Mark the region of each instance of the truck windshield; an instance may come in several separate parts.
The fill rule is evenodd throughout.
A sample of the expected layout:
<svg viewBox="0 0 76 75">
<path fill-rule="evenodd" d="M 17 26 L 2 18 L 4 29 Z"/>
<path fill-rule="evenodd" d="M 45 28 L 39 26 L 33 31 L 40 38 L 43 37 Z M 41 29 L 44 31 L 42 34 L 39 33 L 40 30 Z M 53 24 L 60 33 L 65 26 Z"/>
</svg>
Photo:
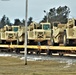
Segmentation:
<svg viewBox="0 0 76 75">
<path fill-rule="evenodd" d="M 17 32 L 15 31 L 18 31 L 18 27 L 15 27 L 14 26 L 13 31 Z"/>
<path fill-rule="evenodd" d="M 50 25 L 48 24 L 43 24 L 43 29 L 46 30 L 50 29 Z"/>
</svg>

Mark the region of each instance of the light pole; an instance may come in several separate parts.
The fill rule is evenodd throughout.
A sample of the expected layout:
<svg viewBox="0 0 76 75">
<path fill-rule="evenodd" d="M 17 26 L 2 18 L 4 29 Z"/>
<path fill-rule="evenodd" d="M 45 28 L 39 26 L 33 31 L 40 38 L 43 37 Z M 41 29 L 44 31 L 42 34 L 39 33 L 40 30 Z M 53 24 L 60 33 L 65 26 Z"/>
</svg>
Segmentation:
<svg viewBox="0 0 76 75">
<path fill-rule="evenodd" d="M 48 21 L 48 11 L 47 13 L 44 9 L 44 13 L 46 13 L 47 19 L 47 23 Z"/>
<path fill-rule="evenodd" d="M 27 64 L 27 21 L 28 9 L 28 0 L 26 0 L 26 4 L 25 17 L 25 44 L 24 57 L 24 62 L 26 66 Z"/>
<path fill-rule="evenodd" d="M 25 43 L 24 56 L 24 62 L 26 66 L 27 64 L 27 21 L 28 9 L 28 0 L 25 0 L 25 5 L 26 3 L 25 8 Z M 0 0 L 3 1 L 11 1 L 9 0 Z"/>
</svg>

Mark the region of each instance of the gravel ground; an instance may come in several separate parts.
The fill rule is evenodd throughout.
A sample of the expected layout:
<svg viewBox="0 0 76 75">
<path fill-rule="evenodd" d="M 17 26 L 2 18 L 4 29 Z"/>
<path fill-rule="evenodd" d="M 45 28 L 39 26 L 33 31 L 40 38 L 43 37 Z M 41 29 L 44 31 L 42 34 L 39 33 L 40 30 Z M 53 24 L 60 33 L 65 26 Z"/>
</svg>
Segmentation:
<svg viewBox="0 0 76 75">
<path fill-rule="evenodd" d="M 65 56 L 61 57 L 56 55 L 52 56 L 40 55 L 27 55 L 27 61 L 38 61 L 51 60 L 55 60 L 60 62 L 61 63 L 68 63 L 72 64 L 72 63 L 76 62 L 75 58 L 76 60 L 76 56 L 74 55 L 73 57 L 73 53 L 71 57 L 71 55 L 67 56 Z M 21 58 L 19 59 L 24 60 L 24 55 L 22 54 L 9 53 L 0 53 L 0 56 L 4 56 L 5 57 L 9 56 L 10 58 L 10 56 L 16 58 Z"/>
</svg>

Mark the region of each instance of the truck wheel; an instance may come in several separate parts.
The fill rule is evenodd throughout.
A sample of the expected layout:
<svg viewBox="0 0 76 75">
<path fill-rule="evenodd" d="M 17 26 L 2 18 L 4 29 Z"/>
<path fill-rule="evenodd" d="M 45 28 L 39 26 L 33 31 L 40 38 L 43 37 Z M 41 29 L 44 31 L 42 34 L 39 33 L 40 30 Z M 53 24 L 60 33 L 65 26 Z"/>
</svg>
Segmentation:
<svg viewBox="0 0 76 75">
<path fill-rule="evenodd" d="M 52 51 L 48 50 L 46 51 L 47 55 L 52 55 Z"/>
<path fill-rule="evenodd" d="M 37 49 L 36 54 L 39 55 L 40 53 L 39 49 L 38 51 Z"/>
<path fill-rule="evenodd" d="M 65 55 L 63 53 L 59 53 L 60 58 L 61 57 Z"/>
<path fill-rule="evenodd" d="M 16 51 L 17 55 L 18 54 L 20 53 L 20 49 L 17 48 Z"/>
</svg>

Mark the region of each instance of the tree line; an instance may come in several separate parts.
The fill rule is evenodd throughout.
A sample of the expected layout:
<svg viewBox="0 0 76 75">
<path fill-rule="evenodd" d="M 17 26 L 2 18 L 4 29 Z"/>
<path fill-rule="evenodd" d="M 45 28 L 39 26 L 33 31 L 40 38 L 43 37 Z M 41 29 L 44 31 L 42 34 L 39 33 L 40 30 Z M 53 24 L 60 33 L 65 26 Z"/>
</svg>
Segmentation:
<svg viewBox="0 0 76 75">
<path fill-rule="evenodd" d="M 7 15 L 3 15 L 0 21 L 0 28 L 4 27 L 6 25 L 10 25 L 8 26 L 15 25 L 25 25 L 25 21 L 24 18 L 21 22 L 20 19 L 14 19 L 14 23 L 11 23 L 9 18 L 7 17 L 5 16 Z"/>
<path fill-rule="evenodd" d="M 46 14 L 40 22 L 47 22 L 47 20 L 48 18 L 48 22 L 50 22 L 51 23 L 56 21 L 64 24 L 67 23 L 70 11 L 70 8 L 67 6 L 59 6 L 58 8 L 54 8 L 56 7 L 49 9 L 49 12 L 46 12 Z M 14 23 L 13 24 L 11 23 L 9 18 L 7 17 L 5 16 L 7 15 L 3 15 L 3 16 L 0 21 L 0 27 L 5 27 L 3 26 L 7 24 L 8 25 L 25 25 L 25 21 L 24 18 L 21 22 L 20 19 L 14 19 Z M 30 25 L 30 23 L 34 22 L 33 21 L 33 17 L 29 17 L 27 24 Z M 45 11 L 44 10 L 44 12 L 45 12 Z"/>
<path fill-rule="evenodd" d="M 70 9 L 68 6 L 60 6 L 57 8 L 51 8 L 48 13 L 47 15 L 45 15 L 41 22 L 47 22 L 47 18 L 50 23 L 57 21 L 61 23 L 65 23 L 63 24 L 67 23 L 68 17 L 69 17 Z M 46 16 L 48 15 L 48 17 Z M 45 12 L 45 11 L 44 10 L 44 12 Z"/>
<path fill-rule="evenodd" d="M 59 22 L 65 24 L 67 23 L 69 16 L 70 12 L 70 8 L 67 6 L 59 6 L 58 8 L 54 8 L 56 7 L 49 9 L 49 12 L 46 12 L 44 9 L 44 11 L 46 14 L 40 22 L 47 22 L 48 19 L 48 22 L 52 23 L 53 22 Z M 34 18 L 30 17 L 28 22 L 28 26 L 32 21 L 33 23 L 32 19 Z"/>
</svg>

